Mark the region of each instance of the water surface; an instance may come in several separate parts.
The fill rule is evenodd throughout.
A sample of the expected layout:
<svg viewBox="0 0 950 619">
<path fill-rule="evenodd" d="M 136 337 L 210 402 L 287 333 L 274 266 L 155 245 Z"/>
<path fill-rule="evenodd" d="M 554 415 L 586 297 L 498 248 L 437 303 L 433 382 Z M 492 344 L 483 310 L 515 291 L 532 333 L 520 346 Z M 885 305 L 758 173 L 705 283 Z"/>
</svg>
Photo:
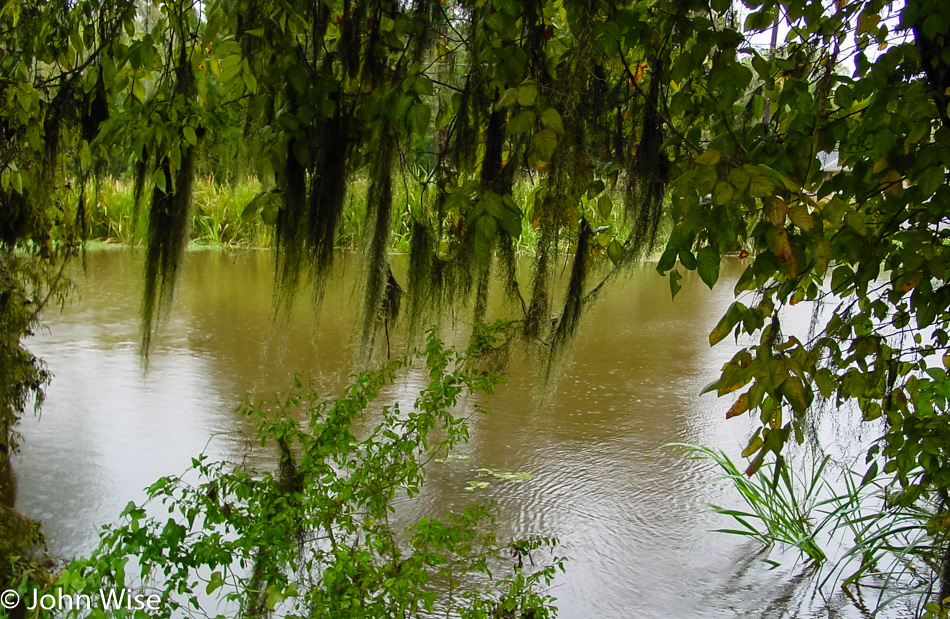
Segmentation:
<svg viewBox="0 0 950 619">
<path fill-rule="evenodd" d="M 736 455 L 750 435 L 750 419 L 723 420 L 731 400 L 698 395 L 736 350 L 730 340 L 710 349 L 706 336 L 730 302 L 741 264 L 724 264 L 722 285 L 710 292 L 697 278 L 687 277 L 685 289 L 672 301 L 667 282 L 647 266 L 613 287 L 587 315 L 554 396 L 538 404 L 535 373 L 519 362 L 511 363 L 509 381 L 487 404 L 495 413 L 473 420 L 470 443 L 460 450 L 469 459 L 432 465 L 424 493 L 403 512 L 405 518 L 442 513 L 477 500 L 495 500 L 501 536 L 538 534 L 558 537 L 569 568 L 553 589 L 563 618 L 853 617 L 863 616 L 838 594 L 825 603 L 804 584 L 787 581 L 803 567 L 793 565 L 768 572 L 756 545 L 736 537 L 706 532 L 729 523 L 705 511 L 704 502 L 739 505 L 729 488 L 711 482 L 717 474 L 709 463 L 687 460 L 670 443 L 706 444 Z M 48 363 L 54 378 L 41 416 L 23 419 L 24 446 L 13 462 L 19 482 L 18 508 L 43 522 L 52 550 L 63 557 L 86 553 L 95 547 L 98 526 L 114 520 L 128 501 L 144 498 L 143 488 L 162 475 L 182 473 L 194 455 L 206 449 L 215 457 L 240 458 L 252 429 L 234 409 L 247 391 L 261 398 L 289 387 L 293 372 L 312 375 L 322 390 L 339 393 L 355 363 L 356 269 L 349 259 L 334 273 L 316 331 L 314 317 L 305 303 L 293 311 L 283 329 L 274 328 L 272 301 L 273 261 L 269 252 L 190 252 L 172 313 L 152 348 L 146 373 L 138 353 L 141 257 L 130 251 L 89 252 L 85 273 L 76 272 L 80 295 L 62 311 L 49 311 L 46 326 L 28 345 Z M 524 483 L 497 483 L 476 492 L 463 490 L 479 467 L 532 473 L 534 479 Z M 462 339 L 470 328 L 461 315 L 446 318 L 446 333 L 454 328 Z M 410 400 L 414 379 L 401 382 L 402 396 Z M 394 333 L 394 347 L 402 349 L 401 335 Z M 807 311 L 797 320 L 807 328 Z"/>
</svg>

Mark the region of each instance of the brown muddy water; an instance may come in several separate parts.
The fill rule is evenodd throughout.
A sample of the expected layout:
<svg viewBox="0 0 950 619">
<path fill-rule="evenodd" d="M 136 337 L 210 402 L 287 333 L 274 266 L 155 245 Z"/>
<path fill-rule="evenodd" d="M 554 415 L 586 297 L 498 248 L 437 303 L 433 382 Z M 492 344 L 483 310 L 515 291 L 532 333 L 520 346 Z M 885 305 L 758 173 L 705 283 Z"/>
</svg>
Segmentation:
<svg viewBox="0 0 950 619">
<path fill-rule="evenodd" d="M 732 285 L 742 265 L 724 264 L 721 285 L 711 292 L 696 278 L 687 278 L 685 289 L 672 302 L 667 282 L 648 265 L 613 287 L 587 315 L 554 397 L 538 406 L 534 373 L 522 363 L 511 363 L 509 380 L 488 403 L 494 414 L 473 419 L 470 443 L 460 450 L 469 458 L 430 466 L 426 489 L 405 512 L 407 518 L 441 514 L 474 501 L 496 501 L 500 537 L 539 534 L 560 538 L 559 554 L 569 557 L 567 571 L 553 586 L 562 618 L 863 617 L 857 607 L 834 589 L 817 595 L 792 555 L 770 555 L 787 563 L 771 571 L 757 545 L 734 536 L 708 532 L 731 523 L 706 511 L 705 503 L 740 506 L 731 488 L 714 482 L 717 472 L 710 463 L 688 460 L 669 443 L 707 444 L 736 456 L 750 435 L 750 419 L 723 420 L 731 400 L 698 394 L 736 350 L 730 339 L 711 349 L 706 336 L 733 298 Z M 189 252 L 172 315 L 153 348 L 147 373 L 138 358 L 141 257 L 132 251 L 90 251 L 85 272 L 75 273 L 79 292 L 63 311 L 48 311 L 45 327 L 28 344 L 55 374 L 41 415 L 22 420 L 23 448 L 13 461 L 18 483 L 17 507 L 42 522 L 53 552 L 64 558 L 86 553 L 96 546 L 98 526 L 115 520 L 127 502 L 144 498 L 143 488 L 162 475 L 182 473 L 202 449 L 219 458 L 241 458 L 250 426 L 234 409 L 246 392 L 264 397 L 290 387 L 293 372 L 313 375 L 321 390 L 339 393 L 355 363 L 358 304 L 354 290 L 357 272 L 350 258 L 334 273 L 315 335 L 310 310 L 301 302 L 284 330 L 275 328 L 272 318 L 273 257 L 269 252 Z M 477 467 L 529 473 L 535 477 L 527 482 L 493 482 L 486 489 L 464 490 Z M 445 324 L 465 338 L 470 328 L 462 318 L 448 316 Z M 415 385 L 410 377 L 400 386 L 408 395 Z M 806 310 L 796 320 L 806 329 L 809 317 Z"/>
</svg>

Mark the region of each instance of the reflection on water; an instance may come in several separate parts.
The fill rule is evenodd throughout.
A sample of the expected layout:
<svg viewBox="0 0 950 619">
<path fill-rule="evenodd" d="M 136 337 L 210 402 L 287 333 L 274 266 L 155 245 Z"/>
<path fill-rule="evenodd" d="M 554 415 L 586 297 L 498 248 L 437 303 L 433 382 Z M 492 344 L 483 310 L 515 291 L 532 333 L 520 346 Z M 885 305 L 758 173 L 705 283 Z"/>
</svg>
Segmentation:
<svg viewBox="0 0 950 619">
<path fill-rule="evenodd" d="M 704 510 L 703 503 L 734 504 L 730 490 L 709 482 L 716 474 L 709 463 L 686 460 L 668 443 L 702 443 L 736 454 L 750 433 L 749 419 L 722 420 L 730 402 L 698 394 L 735 350 L 726 341 L 711 350 L 705 337 L 733 297 L 728 282 L 711 292 L 694 277 L 673 302 L 667 284 L 648 267 L 620 283 L 588 314 L 554 396 L 538 407 L 531 372 L 513 358 L 509 382 L 488 403 L 494 414 L 473 420 L 470 443 L 460 451 L 469 458 L 432 465 L 425 492 L 399 512 L 407 520 L 489 498 L 496 503 L 501 536 L 539 534 L 559 537 L 570 564 L 553 591 L 564 618 L 659 617 L 862 616 L 851 604 L 810 599 L 809 586 L 782 586 L 794 572 L 766 570 L 754 546 L 734 537 L 706 532 L 725 523 Z M 128 501 L 143 498 L 143 488 L 162 475 L 183 472 L 194 455 L 206 448 L 213 457 L 242 458 L 250 426 L 233 410 L 247 390 L 262 398 L 288 387 L 293 371 L 313 375 L 322 391 L 339 392 L 355 363 L 353 269 L 349 264 L 334 274 L 316 333 L 308 307 L 295 308 L 283 330 L 274 328 L 271 300 L 272 256 L 267 252 L 189 254 L 173 312 L 161 336 L 154 340 L 146 374 L 137 352 L 141 265 L 134 252 L 90 252 L 86 273 L 78 275 L 82 297 L 62 312 L 47 315 L 49 328 L 30 341 L 32 350 L 47 361 L 54 377 L 41 418 L 25 418 L 23 451 L 15 458 L 21 511 L 43 521 L 52 551 L 69 557 L 94 548 L 98 526 L 115 518 Z M 532 473 L 536 477 L 525 483 L 495 482 L 485 489 L 464 491 L 476 467 Z M 411 399 L 420 379 L 409 376 L 388 397 Z M 738 277 L 739 264 L 723 265 L 723 280 Z M 458 331 L 467 335 L 469 327 L 459 320 Z"/>
</svg>

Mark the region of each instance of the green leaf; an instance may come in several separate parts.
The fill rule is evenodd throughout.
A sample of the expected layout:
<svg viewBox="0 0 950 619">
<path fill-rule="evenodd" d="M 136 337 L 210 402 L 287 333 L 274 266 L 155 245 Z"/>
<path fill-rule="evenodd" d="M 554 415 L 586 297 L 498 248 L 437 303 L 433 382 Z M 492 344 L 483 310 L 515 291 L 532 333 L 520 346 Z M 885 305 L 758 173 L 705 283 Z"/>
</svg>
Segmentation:
<svg viewBox="0 0 950 619">
<path fill-rule="evenodd" d="M 529 107 L 534 105 L 538 96 L 538 88 L 533 84 L 526 84 L 518 87 L 517 98 L 517 103 L 523 107 Z"/>
<path fill-rule="evenodd" d="M 722 206 L 727 204 L 732 201 L 734 194 L 734 190 L 731 184 L 724 181 L 718 181 L 714 186 L 712 194 L 713 202 L 715 205 Z"/>
<path fill-rule="evenodd" d="M 612 211 L 613 205 L 610 195 L 604 194 L 597 200 L 596 209 L 599 216 L 603 219 L 608 219 Z"/>
<path fill-rule="evenodd" d="M 92 155 L 91 150 L 89 144 L 86 140 L 82 140 L 79 151 L 80 160 L 80 164 L 83 169 L 87 169 L 91 166 L 92 162 Z M 164 175 L 163 178 L 164 181 Z"/>
<path fill-rule="evenodd" d="M 700 249 L 697 254 L 697 268 L 701 279 L 711 290 L 719 278 L 720 262 L 720 256 L 718 251 L 714 247 L 708 246 Z"/>
<path fill-rule="evenodd" d="M 923 197 L 927 198 L 931 196 L 945 183 L 946 173 L 943 165 L 932 165 L 925 170 L 917 179 L 917 183 L 920 188 Z"/>
<path fill-rule="evenodd" d="M 431 96 L 433 93 L 433 82 L 427 77 L 423 75 L 419 75 L 414 83 L 414 91 L 421 96 Z"/>
<path fill-rule="evenodd" d="M 509 23 L 509 18 L 502 13 L 496 12 L 488 15 L 485 19 L 486 25 L 491 29 L 502 34 L 508 27 Z"/>
<path fill-rule="evenodd" d="M 697 258 L 688 247 L 681 247 L 679 251 L 679 260 L 684 267 L 689 270 L 696 270 L 697 266 Z"/>
<path fill-rule="evenodd" d="M 714 328 L 709 334 L 708 338 L 710 346 L 714 346 L 725 338 L 733 330 L 735 326 L 740 320 L 743 307 L 737 302 L 733 302 Z"/>
<path fill-rule="evenodd" d="M 771 195 L 775 189 L 775 185 L 766 177 L 758 172 L 750 174 L 749 195 L 754 198 L 764 198 Z"/>
<path fill-rule="evenodd" d="M 678 270 L 674 269 L 669 272 L 669 281 L 671 294 L 671 298 L 675 298 L 675 297 L 682 288 L 682 277 Z"/>
<path fill-rule="evenodd" d="M 666 272 L 672 269 L 675 265 L 678 252 L 678 248 L 673 246 L 668 245 L 667 247 L 661 256 L 655 269 L 662 275 L 666 274 Z"/>
<path fill-rule="evenodd" d="M 134 79 L 132 86 L 132 92 L 133 96 L 141 102 L 144 102 L 146 98 L 146 91 L 144 81 L 141 79 Z"/>
<path fill-rule="evenodd" d="M 563 122 L 561 117 L 557 110 L 553 107 L 549 107 L 541 113 L 541 122 L 544 127 L 552 130 L 559 135 L 563 135 L 564 131 Z"/>
<path fill-rule="evenodd" d="M 518 88 L 508 88 L 505 92 L 498 104 L 501 107 L 505 108 L 510 107 L 516 104 L 518 100 Z"/>
<path fill-rule="evenodd" d="M 501 219 L 505 213 L 505 208 L 501 196 L 490 190 L 485 190 L 480 201 L 481 206 L 493 217 L 496 219 Z"/>
<path fill-rule="evenodd" d="M 760 78 L 764 81 L 771 81 L 771 69 L 766 59 L 758 54 L 754 54 L 751 61 L 753 69 L 758 73 Z"/>
<path fill-rule="evenodd" d="M 22 180 L 21 171 L 16 170 L 9 173 L 10 183 L 15 191 L 19 194 L 23 195 L 23 184 Z"/>
<path fill-rule="evenodd" d="M 183 128 L 183 134 L 186 140 L 190 145 L 195 146 L 197 143 L 197 138 L 195 130 L 189 125 L 185 125 Z"/>
<path fill-rule="evenodd" d="M 266 592 L 266 605 L 269 610 L 274 610 L 279 603 L 284 602 L 285 596 L 281 590 L 276 586 L 272 584 L 267 587 Z"/>
<path fill-rule="evenodd" d="M 860 35 L 870 33 L 878 24 L 881 20 L 880 15 L 866 10 L 859 15 L 857 33 Z M 927 22 L 925 19 L 924 25 L 926 29 Z M 931 17 L 935 17 L 937 15 L 931 15 Z"/>
<path fill-rule="evenodd" d="M 239 54 L 236 53 L 221 57 L 219 68 L 220 78 L 223 83 L 230 84 L 237 76 L 241 74 L 243 66 L 242 59 Z"/>
<path fill-rule="evenodd" d="M 827 239 L 820 239 L 815 246 L 813 252 L 816 270 L 820 276 L 824 276 L 831 261 L 831 253 L 832 249 L 831 242 Z"/>
<path fill-rule="evenodd" d="M 155 185 L 163 192 L 167 192 L 166 185 L 166 180 L 164 170 L 160 167 L 154 170 L 152 174 L 152 179 Z"/>
<path fill-rule="evenodd" d="M 728 173 L 728 179 L 738 194 L 739 193 L 743 193 L 750 184 L 751 178 L 749 174 L 742 168 L 731 168 Z"/>
<path fill-rule="evenodd" d="M 225 584 L 221 571 L 214 571 L 211 575 L 208 583 L 206 587 L 206 594 L 210 595 L 212 593 L 223 585 Z"/>
<path fill-rule="evenodd" d="M 511 137 L 527 132 L 534 127 L 536 117 L 535 112 L 529 109 L 525 109 L 516 114 L 508 123 L 506 130 L 506 136 Z"/>
<path fill-rule="evenodd" d="M 755 165 L 759 172 L 771 180 L 774 184 L 783 186 L 786 190 L 797 193 L 801 188 L 799 185 L 782 173 L 770 167 L 763 164 Z"/>
<path fill-rule="evenodd" d="M 544 129 L 533 135 L 531 143 L 533 153 L 537 160 L 541 162 L 550 162 L 554 154 L 555 149 L 557 145 L 557 136 L 553 130 L 549 129 Z"/>
<path fill-rule="evenodd" d="M 396 122 L 402 122 L 402 119 L 406 117 L 413 104 L 413 98 L 405 94 L 399 94 L 388 111 L 390 117 Z"/>
<path fill-rule="evenodd" d="M 810 394 L 807 392 L 803 383 L 797 376 L 789 375 L 782 383 L 780 390 L 785 400 L 789 403 L 796 414 L 801 415 L 806 411 L 811 401 Z"/>
<path fill-rule="evenodd" d="M 848 227 L 861 236 L 867 236 L 867 227 L 863 216 L 858 211 L 849 211 L 845 216 L 845 222 Z"/>
<path fill-rule="evenodd" d="M 43 142 L 40 136 L 40 128 L 38 124 L 34 122 L 29 124 L 27 131 L 28 140 L 31 146 L 36 152 L 43 152 Z"/>
<path fill-rule="evenodd" d="M 698 169 L 695 177 L 696 189 L 700 195 L 704 196 L 712 192 L 718 178 L 716 168 L 711 166 L 703 166 L 702 168 Z"/>
<path fill-rule="evenodd" d="M 814 225 L 814 221 L 806 206 L 800 203 L 795 203 L 788 208 L 788 217 L 791 222 L 800 229 L 806 232 L 811 230 Z"/>
<path fill-rule="evenodd" d="M 408 113 L 408 118 L 410 127 L 413 133 L 424 137 L 427 131 L 431 115 L 431 109 L 428 105 L 419 103 L 411 107 Z"/>
<path fill-rule="evenodd" d="M 746 447 L 741 453 L 741 457 L 746 458 L 752 455 L 758 451 L 762 448 L 764 444 L 763 440 L 757 431 Z"/>
<path fill-rule="evenodd" d="M 716 165 L 720 161 L 721 157 L 720 151 L 716 149 L 710 149 L 695 158 L 695 161 L 703 165 L 711 166 Z"/>
<path fill-rule="evenodd" d="M 607 254 L 612 263 L 617 267 L 621 262 L 624 255 L 624 250 L 622 245 L 614 238 L 607 247 Z M 671 278 L 673 277 L 671 271 Z"/>
<path fill-rule="evenodd" d="M 243 60 L 243 72 L 242 72 L 245 85 L 249 93 L 254 94 L 257 92 L 257 80 L 252 71 L 246 58 Z"/>
<path fill-rule="evenodd" d="M 834 392 L 836 384 L 833 376 L 830 370 L 825 367 L 814 374 L 813 379 L 817 387 L 823 398 L 830 398 Z"/>
<path fill-rule="evenodd" d="M 847 209 L 847 205 L 841 197 L 836 195 L 828 202 L 822 206 L 821 213 L 822 217 L 831 224 L 836 227 L 840 225 L 844 219 Z"/>
<path fill-rule="evenodd" d="M 517 213 L 507 209 L 504 214 L 500 219 L 499 222 L 502 228 L 511 238 L 516 239 L 520 238 L 522 232 L 521 228 L 522 222 L 522 217 Z"/>
</svg>

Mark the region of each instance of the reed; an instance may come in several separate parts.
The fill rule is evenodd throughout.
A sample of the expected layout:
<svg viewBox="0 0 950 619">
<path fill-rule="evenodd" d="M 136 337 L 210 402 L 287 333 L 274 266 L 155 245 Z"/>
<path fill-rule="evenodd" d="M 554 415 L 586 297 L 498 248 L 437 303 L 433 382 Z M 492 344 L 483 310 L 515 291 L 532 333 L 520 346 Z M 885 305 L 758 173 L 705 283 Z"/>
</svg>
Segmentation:
<svg viewBox="0 0 950 619">
<path fill-rule="evenodd" d="M 803 556 L 819 565 L 827 559 L 827 554 L 816 539 L 822 529 L 834 526 L 834 521 L 826 517 L 819 520 L 813 519 L 820 507 L 830 504 L 831 499 L 823 498 L 823 492 L 829 488 L 823 476 L 829 461 L 828 456 L 814 464 L 811 469 L 798 474 L 792 474 L 784 461 L 764 465 L 750 478 L 723 452 L 702 446 L 680 445 L 692 459 L 713 461 L 723 473 L 717 480 L 725 480 L 735 487 L 748 510 L 741 510 L 709 505 L 712 511 L 732 518 L 739 528 L 717 529 L 717 531 L 752 538 L 766 547 L 780 545 L 797 549 Z"/>
<path fill-rule="evenodd" d="M 722 474 L 715 481 L 724 480 L 735 488 L 747 509 L 733 509 L 709 504 L 711 511 L 728 517 L 739 526 L 715 531 L 754 539 L 765 547 L 782 546 L 796 550 L 816 568 L 816 582 L 819 589 L 840 585 L 851 597 L 864 598 L 867 590 L 876 592 L 875 599 L 861 602 L 877 611 L 897 605 L 916 609 L 913 616 L 946 617 L 946 610 L 934 599 L 948 548 L 947 522 L 950 518 L 939 500 L 902 505 L 895 493 L 896 483 L 892 476 L 878 475 L 874 467 L 863 476 L 845 467 L 832 478 L 829 456 L 813 460 L 811 466 L 793 468 L 783 463 L 769 463 L 749 478 L 724 452 L 700 446 L 678 444 L 690 458 L 714 462 Z M 818 538 L 833 545 L 835 553 L 826 552 Z M 817 569 L 824 571 L 823 577 L 817 578 Z"/>
</svg>

